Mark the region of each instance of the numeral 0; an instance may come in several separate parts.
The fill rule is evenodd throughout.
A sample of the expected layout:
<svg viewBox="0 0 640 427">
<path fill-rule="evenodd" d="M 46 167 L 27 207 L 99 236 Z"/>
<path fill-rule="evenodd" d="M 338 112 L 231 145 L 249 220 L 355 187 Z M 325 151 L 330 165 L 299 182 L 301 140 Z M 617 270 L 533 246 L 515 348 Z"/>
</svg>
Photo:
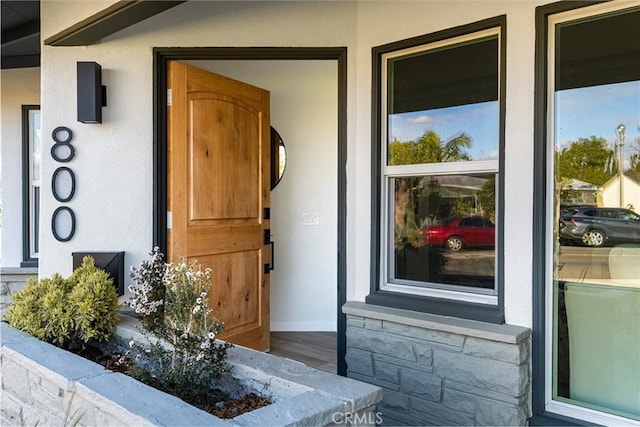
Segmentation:
<svg viewBox="0 0 640 427">
<path fill-rule="evenodd" d="M 54 212 L 52 216 L 51 226 L 52 232 L 57 241 L 66 242 L 70 240 L 75 233 L 76 223 L 75 215 L 72 209 L 66 206 L 62 206 L 57 208 Z M 64 212 L 68 214 L 70 222 L 70 229 L 67 235 L 63 237 L 58 234 L 57 227 L 57 220 L 59 215 Z"/>
<path fill-rule="evenodd" d="M 69 202 L 73 197 L 75 193 L 75 175 L 71 169 L 67 167 L 58 167 L 53 174 L 51 183 L 52 191 L 54 198 L 58 201 L 64 203 Z M 60 196 L 58 192 L 58 188 L 57 184 L 59 175 L 65 172 L 68 174 L 70 179 L 70 189 L 68 195 L 65 197 Z"/>
</svg>

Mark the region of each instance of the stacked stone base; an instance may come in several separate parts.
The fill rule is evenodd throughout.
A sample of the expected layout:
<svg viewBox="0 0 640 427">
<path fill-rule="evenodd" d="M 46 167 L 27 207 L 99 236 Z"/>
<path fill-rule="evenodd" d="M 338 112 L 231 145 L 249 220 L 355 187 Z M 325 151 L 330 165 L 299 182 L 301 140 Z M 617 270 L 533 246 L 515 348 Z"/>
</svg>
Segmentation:
<svg viewBox="0 0 640 427">
<path fill-rule="evenodd" d="M 37 267 L 22 268 L 18 267 L 14 268 L 8 267 L 0 267 L 0 309 L 11 303 L 11 296 L 21 290 L 25 286 L 28 279 L 30 278 L 37 279 L 38 273 Z"/>
<path fill-rule="evenodd" d="M 349 377 L 380 386 L 384 396 L 378 407 L 383 425 L 475 425 L 508 426 L 525 425 L 530 413 L 530 372 L 529 367 L 530 329 L 506 325 L 495 325 L 412 312 L 350 301 L 342 309 L 347 315 L 347 361 Z"/>
</svg>

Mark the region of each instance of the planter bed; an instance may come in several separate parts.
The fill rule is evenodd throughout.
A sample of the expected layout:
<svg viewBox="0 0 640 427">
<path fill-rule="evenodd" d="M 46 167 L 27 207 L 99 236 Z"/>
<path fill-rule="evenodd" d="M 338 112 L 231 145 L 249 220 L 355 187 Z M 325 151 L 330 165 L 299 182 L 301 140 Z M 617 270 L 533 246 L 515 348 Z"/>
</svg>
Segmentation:
<svg viewBox="0 0 640 427">
<path fill-rule="evenodd" d="M 79 425 L 154 425 L 263 426 L 328 425 L 353 422 L 357 424 L 373 424 L 375 420 L 374 407 L 382 398 L 381 388 L 317 370 L 298 362 L 237 346 L 229 350 L 228 359 L 232 374 L 247 390 L 271 397 L 272 404 L 229 420 L 220 419 L 192 406 L 173 396 L 159 391 L 123 374 L 109 371 L 98 364 L 17 331 L 5 323 L 1 323 L 2 416 L 0 425 L 54 425 L 69 424 L 69 416 L 65 417 L 65 411 L 72 416 L 81 416 Z M 123 315 L 115 334 L 116 340 L 127 342 L 132 338 L 139 341 L 140 336 L 136 328 L 137 320 Z"/>
</svg>

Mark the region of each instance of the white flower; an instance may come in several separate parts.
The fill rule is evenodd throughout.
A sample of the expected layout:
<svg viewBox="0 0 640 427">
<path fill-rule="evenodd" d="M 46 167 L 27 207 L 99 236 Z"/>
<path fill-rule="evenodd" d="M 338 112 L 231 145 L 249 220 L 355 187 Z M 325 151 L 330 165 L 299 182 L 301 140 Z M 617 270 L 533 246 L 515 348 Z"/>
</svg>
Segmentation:
<svg viewBox="0 0 640 427">
<path fill-rule="evenodd" d="M 209 332 L 208 335 L 209 339 L 213 339 L 215 338 L 215 334 L 213 332 Z"/>
<path fill-rule="evenodd" d="M 196 314 L 200 311 L 201 307 L 199 305 L 195 305 L 197 306 L 194 306 L 192 313 L 195 314 Z"/>
<path fill-rule="evenodd" d="M 135 345 L 135 341 L 134 340 L 130 340 L 132 341 L 129 341 L 129 346 L 132 347 Z"/>
</svg>

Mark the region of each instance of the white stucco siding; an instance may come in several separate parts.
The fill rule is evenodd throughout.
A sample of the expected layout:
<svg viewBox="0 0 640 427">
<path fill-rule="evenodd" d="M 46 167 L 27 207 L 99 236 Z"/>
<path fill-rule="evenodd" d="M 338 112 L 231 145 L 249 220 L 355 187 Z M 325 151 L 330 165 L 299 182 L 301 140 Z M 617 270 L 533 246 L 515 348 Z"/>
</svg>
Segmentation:
<svg viewBox="0 0 640 427">
<path fill-rule="evenodd" d="M 28 68 L 26 69 L 10 69 L 2 70 L 0 76 L 1 93 L 0 142 L 1 178 L 2 189 L 1 194 L 2 216 L 1 234 L 0 263 L 1 267 L 19 267 L 23 260 L 22 229 L 22 105 L 40 105 L 40 68 Z"/>
<path fill-rule="evenodd" d="M 505 235 L 518 237 L 505 239 L 505 280 L 506 322 L 522 326 L 531 326 L 533 142 L 535 2 L 505 1 L 462 2 L 418 1 L 409 2 L 188 2 L 110 36 L 98 44 L 86 47 L 43 47 L 42 58 L 43 82 L 43 125 L 45 138 L 55 126 L 67 125 L 75 131 L 76 158 L 67 165 L 75 171 L 78 186 L 76 195 L 69 205 L 75 210 L 78 222 L 76 236 L 69 243 L 57 243 L 50 234 L 43 234 L 42 249 L 48 255 L 41 263 L 41 273 L 48 275 L 57 270 L 67 275 L 71 269 L 71 252 L 79 250 L 126 250 L 126 266 L 138 264 L 152 245 L 152 96 L 152 47 L 243 46 L 346 46 L 348 50 L 347 137 L 347 299 L 362 301 L 369 292 L 370 281 L 371 103 L 371 47 L 507 14 L 507 71 L 505 165 Z M 75 91 L 75 63 L 82 60 L 95 61 L 103 66 L 103 83 L 108 86 L 108 106 L 103 109 L 103 125 L 87 125 L 76 122 Z M 50 20 L 63 12 L 74 15 L 73 3 L 42 2 L 42 31 L 45 38 L 60 30 L 58 23 Z M 43 198 L 42 230 L 48 230 L 51 213 L 59 204 L 49 195 Z M 45 155 L 44 176 L 46 182 L 58 165 Z"/>
<path fill-rule="evenodd" d="M 42 47 L 43 113 L 43 185 L 48 186 L 55 168 L 66 165 L 73 170 L 76 180 L 76 193 L 72 200 L 65 204 L 75 211 L 76 219 L 76 231 L 72 240 L 65 243 L 56 242 L 51 233 L 51 217 L 54 210 L 63 204 L 55 200 L 49 191 L 42 195 L 41 248 L 40 275 L 48 276 L 55 271 L 67 276 L 72 270 L 71 253 L 77 251 L 126 251 L 125 265 L 137 265 L 152 247 L 152 148 L 153 144 L 152 121 L 152 61 L 140 61 L 141 54 L 130 49 L 108 49 L 101 45 L 88 47 L 56 48 Z M 82 124 L 76 120 L 76 61 L 95 61 L 102 65 L 103 84 L 107 86 L 107 107 L 103 108 L 103 124 Z M 53 143 L 51 131 L 58 126 L 66 126 L 73 131 L 72 143 L 75 148 L 75 157 L 65 165 L 54 161 L 47 151 Z M 44 10 L 51 4 L 43 3 Z"/>
</svg>

